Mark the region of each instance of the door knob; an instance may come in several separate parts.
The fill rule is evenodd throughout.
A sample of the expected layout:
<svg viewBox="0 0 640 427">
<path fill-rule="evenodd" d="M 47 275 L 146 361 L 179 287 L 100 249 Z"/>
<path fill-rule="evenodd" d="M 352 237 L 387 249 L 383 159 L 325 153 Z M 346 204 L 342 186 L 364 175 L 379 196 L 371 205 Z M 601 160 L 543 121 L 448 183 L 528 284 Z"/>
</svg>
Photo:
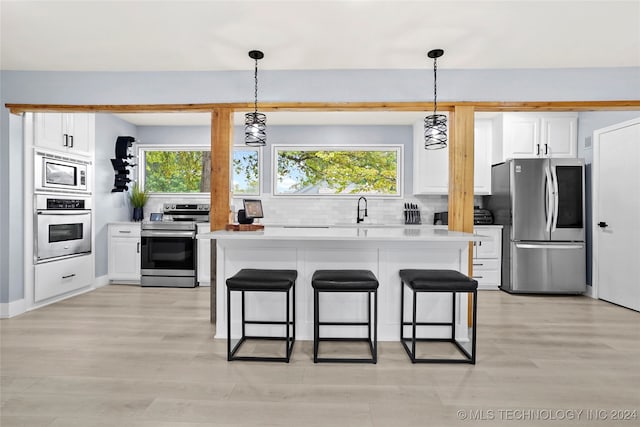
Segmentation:
<svg viewBox="0 0 640 427">
<path fill-rule="evenodd" d="M 605 228 L 609 225 L 605 222 L 600 222 L 599 221 L 598 226 L 602 228 Z"/>
</svg>

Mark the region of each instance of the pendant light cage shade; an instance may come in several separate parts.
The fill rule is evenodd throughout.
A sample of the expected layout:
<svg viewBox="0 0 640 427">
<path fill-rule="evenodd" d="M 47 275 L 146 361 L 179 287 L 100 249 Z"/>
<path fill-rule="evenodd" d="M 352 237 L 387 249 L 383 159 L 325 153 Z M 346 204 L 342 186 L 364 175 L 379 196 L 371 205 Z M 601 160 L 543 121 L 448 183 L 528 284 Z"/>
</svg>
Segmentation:
<svg viewBox="0 0 640 427">
<path fill-rule="evenodd" d="M 447 146 L 447 119 L 446 115 L 436 114 L 425 117 L 424 122 L 425 149 L 430 150 L 446 148 Z"/>
<path fill-rule="evenodd" d="M 245 113 L 245 144 L 249 146 L 266 146 L 266 114 L 255 112 Z"/>
<path fill-rule="evenodd" d="M 424 122 L 425 149 L 429 150 L 442 149 L 447 147 L 447 117 L 441 114 L 437 114 L 437 58 L 441 57 L 444 53 L 444 50 L 440 49 L 435 49 L 428 52 L 427 56 L 433 60 L 434 84 L 434 107 L 433 114 L 425 117 Z"/>
<path fill-rule="evenodd" d="M 255 61 L 254 76 L 254 112 L 246 113 L 245 116 L 245 144 L 249 146 L 266 146 L 266 115 L 258 112 L 257 104 L 258 94 L 258 61 L 264 57 L 263 51 L 253 50 L 248 53 L 249 57 Z"/>
</svg>

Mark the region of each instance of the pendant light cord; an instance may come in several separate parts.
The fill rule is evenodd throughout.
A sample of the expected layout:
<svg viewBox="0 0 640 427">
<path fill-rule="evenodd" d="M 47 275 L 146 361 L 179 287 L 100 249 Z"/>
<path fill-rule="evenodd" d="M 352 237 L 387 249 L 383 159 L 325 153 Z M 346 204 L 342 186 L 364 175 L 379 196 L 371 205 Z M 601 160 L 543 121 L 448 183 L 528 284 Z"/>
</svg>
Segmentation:
<svg viewBox="0 0 640 427">
<path fill-rule="evenodd" d="M 433 115 L 435 116 L 436 115 L 437 107 L 437 58 L 434 58 L 434 68 L 433 66 L 434 72 L 434 111 Z"/>
<path fill-rule="evenodd" d="M 257 105 L 258 85 L 258 59 L 255 59 L 255 63 L 254 80 L 255 84 L 254 93 L 254 115 L 257 114 Z"/>
</svg>

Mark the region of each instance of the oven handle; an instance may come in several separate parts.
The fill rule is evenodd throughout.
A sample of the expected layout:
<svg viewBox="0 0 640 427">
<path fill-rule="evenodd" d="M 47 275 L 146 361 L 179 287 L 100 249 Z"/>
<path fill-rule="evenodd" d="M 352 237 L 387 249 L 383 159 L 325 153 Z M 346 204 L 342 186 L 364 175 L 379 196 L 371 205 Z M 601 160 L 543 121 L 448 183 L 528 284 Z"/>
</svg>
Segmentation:
<svg viewBox="0 0 640 427">
<path fill-rule="evenodd" d="M 39 215 L 90 215 L 92 211 L 88 210 L 38 210 L 35 212 Z"/>
<path fill-rule="evenodd" d="M 143 230 L 141 233 L 141 237 L 157 237 L 180 238 L 189 237 L 195 240 L 196 233 L 193 231 L 152 231 Z"/>
</svg>

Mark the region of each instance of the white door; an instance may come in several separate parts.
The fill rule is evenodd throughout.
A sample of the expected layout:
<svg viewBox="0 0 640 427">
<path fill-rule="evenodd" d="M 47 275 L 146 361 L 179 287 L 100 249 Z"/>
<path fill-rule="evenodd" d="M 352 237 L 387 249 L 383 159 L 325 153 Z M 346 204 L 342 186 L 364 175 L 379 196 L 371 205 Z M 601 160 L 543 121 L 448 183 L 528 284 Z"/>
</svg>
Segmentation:
<svg viewBox="0 0 640 427">
<path fill-rule="evenodd" d="M 594 291 L 599 298 L 613 303 L 640 311 L 640 270 L 637 266 L 640 262 L 640 228 L 637 223 L 638 213 L 640 209 L 640 118 L 594 132 L 593 187 L 594 192 L 593 203 L 593 233 L 594 239 L 593 261 Z"/>
</svg>

